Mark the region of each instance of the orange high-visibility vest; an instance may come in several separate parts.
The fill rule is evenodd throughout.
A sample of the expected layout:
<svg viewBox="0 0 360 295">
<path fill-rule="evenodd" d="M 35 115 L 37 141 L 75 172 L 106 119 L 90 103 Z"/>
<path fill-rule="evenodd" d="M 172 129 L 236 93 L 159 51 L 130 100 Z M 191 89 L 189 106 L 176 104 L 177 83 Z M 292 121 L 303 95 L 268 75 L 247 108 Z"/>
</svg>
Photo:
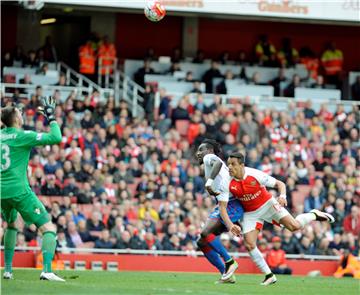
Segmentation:
<svg viewBox="0 0 360 295">
<path fill-rule="evenodd" d="M 113 44 L 109 44 L 105 45 L 106 44 L 101 44 L 99 48 L 98 53 L 99 61 L 101 57 L 100 66 L 100 71 L 102 75 L 106 74 L 108 71 L 108 73 L 112 73 L 113 72 L 114 64 L 116 56 L 116 50 L 114 45 Z"/>
<path fill-rule="evenodd" d="M 318 75 L 319 61 L 317 58 L 307 57 L 305 57 L 300 59 L 300 63 L 305 65 L 305 66 L 309 73 L 309 75 L 311 78 L 316 80 Z"/>
<path fill-rule="evenodd" d="M 321 58 L 322 64 L 324 68 L 326 75 L 334 75 L 338 73 L 342 70 L 343 60 L 343 54 L 341 50 L 336 49 L 335 51 L 330 50 L 326 50 L 323 54 Z"/>
<path fill-rule="evenodd" d="M 79 72 L 83 74 L 95 74 L 95 53 L 92 47 L 91 46 L 86 44 L 86 45 L 81 46 L 79 50 L 79 57 L 80 63 L 79 68 Z"/>
</svg>

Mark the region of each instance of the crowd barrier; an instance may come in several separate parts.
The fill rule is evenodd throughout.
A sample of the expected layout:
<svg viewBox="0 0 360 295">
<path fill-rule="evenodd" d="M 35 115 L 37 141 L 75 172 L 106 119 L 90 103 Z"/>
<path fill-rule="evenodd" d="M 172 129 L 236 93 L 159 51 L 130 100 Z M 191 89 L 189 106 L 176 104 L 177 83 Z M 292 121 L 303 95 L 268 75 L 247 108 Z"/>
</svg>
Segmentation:
<svg viewBox="0 0 360 295">
<path fill-rule="evenodd" d="M 91 269 L 92 262 L 100 262 L 104 271 L 108 262 L 115 262 L 118 266 L 118 271 L 150 271 L 173 272 L 217 272 L 199 252 L 189 253 L 178 251 L 156 251 L 140 250 L 86 249 L 73 249 L 75 253 L 59 253 L 58 258 L 64 261 L 67 261 L 71 268 L 74 268 L 75 262 L 84 262 L 86 269 Z M 293 270 L 293 275 L 306 275 L 314 271 L 318 271 L 325 276 L 332 276 L 336 269 L 338 264 L 338 257 L 331 256 L 287 255 L 288 264 Z M 14 267 L 20 267 L 31 268 L 35 267 L 36 256 L 39 252 L 39 248 L 28 248 L 22 248 L 23 249 L 32 249 L 32 251 L 17 251 L 14 257 Z M 236 258 L 239 265 L 238 273 L 246 274 L 255 274 L 260 272 L 249 258 L 247 253 L 232 253 Z M 3 256 L 3 252 L 1 252 L 1 266 L 4 266 Z"/>
</svg>

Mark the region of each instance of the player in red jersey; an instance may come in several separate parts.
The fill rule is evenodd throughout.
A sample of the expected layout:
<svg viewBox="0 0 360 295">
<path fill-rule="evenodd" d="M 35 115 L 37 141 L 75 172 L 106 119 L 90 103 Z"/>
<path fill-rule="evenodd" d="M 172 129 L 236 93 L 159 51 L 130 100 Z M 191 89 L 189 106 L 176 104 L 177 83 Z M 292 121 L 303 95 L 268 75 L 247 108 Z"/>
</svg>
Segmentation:
<svg viewBox="0 0 360 295">
<path fill-rule="evenodd" d="M 240 200 L 245 212 L 242 224 L 244 237 L 244 243 L 253 261 L 266 276 L 261 285 L 267 285 L 275 283 L 277 279 L 271 271 L 256 245 L 258 235 L 263 226 L 264 221 L 277 225 L 282 225 L 292 232 L 302 229 L 307 224 L 315 220 L 333 223 L 335 220 L 332 215 L 316 210 L 312 210 L 308 213 L 300 214 L 295 218 L 283 207 L 287 205 L 286 194 L 286 187 L 284 183 L 256 169 L 250 168 L 244 166 L 244 155 L 240 153 L 232 153 L 229 157 L 227 162 L 230 176 L 233 178 L 230 182 L 229 189 L 233 196 Z M 277 188 L 280 194 L 278 198 L 272 197 L 271 193 L 267 191 L 266 187 Z"/>
</svg>

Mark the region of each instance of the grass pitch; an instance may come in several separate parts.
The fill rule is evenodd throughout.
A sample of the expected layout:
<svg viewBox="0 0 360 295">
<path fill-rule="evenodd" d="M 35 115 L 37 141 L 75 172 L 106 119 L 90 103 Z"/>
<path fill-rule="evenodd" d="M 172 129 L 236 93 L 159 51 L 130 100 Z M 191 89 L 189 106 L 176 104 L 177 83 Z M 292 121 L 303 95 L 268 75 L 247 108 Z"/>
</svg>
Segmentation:
<svg viewBox="0 0 360 295">
<path fill-rule="evenodd" d="M 67 280 L 66 283 L 39 281 L 39 270 L 14 269 L 14 280 L 1 280 L 1 293 L 5 295 L 38 295 L 42 294 L 57 295 L 136 295 L 160 295 L 164 294 L 177 295 L 191 294 L 198 295 L 228 295 L 233 294 L 240 295 L 265 294 L 289 295 L 360 295 L 360 281 L 350 278 L 336 279 L 329 277 L 319 277 L 315 278 L 303 277 L 278 276 L 278 282 L 274 285 L 266 287 L 258 285 L 264 276 L 258 275 L 236 275 L 237 283 L 233 285 L 215 285 L 214 282 L 220 277 L 215 274 L 181 273 L 139 272 L 59 271 L 58 274 Z"/>
</svg>

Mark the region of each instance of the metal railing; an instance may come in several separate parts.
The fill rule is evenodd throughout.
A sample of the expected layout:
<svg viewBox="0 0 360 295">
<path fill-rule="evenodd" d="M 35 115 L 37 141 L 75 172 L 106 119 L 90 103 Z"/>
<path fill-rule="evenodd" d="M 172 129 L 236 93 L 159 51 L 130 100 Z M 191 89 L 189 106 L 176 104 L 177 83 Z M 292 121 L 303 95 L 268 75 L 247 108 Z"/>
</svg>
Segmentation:
<svg viewBox="0 0 360 295">
<path fill-rule="evenodd" d="M 29 84 L 21 84 L 5 83 L 1 83 L 1 91 L 5 96 L 9 97 L 13 95 L 13 92 L 6 92 L 10 89 L 23 89 L 27 92 L 25 93 L 20 93 L 19 97 L 26 98 L 30 98 L 30 97 L 35 91 L 37 87 L 37 85 Z M 82 92 L 86 92 L 91 93 L 92 89 L 91 87 L 75 86 L 67 86 L 47 85 L 43 85 L 41 86 L 44 92 L 45 91 L 49 91 L 54 92 L 57 90 L 61 92 L 72 93 L 70 92 L 75 92 L 75 97 L 77 98 L 81 98 L 80 96 Z"/>
<path fill-rule="evenodd" d="M 117 69 L 118 58 L 100 57 L 99 57 L 98 62 L 98 85 L 104 86 L 106 88 L 111 88 L 111 86 L 115 86 L 115 77 L 114 79 Z M 103 63 L 104 59 L 109 60 L 111 60 L 112 64 L 110 65 L 103 65 Z"/>
<path fill-rule="evenodd" d="M 230 95 L 224 94 L 220 94 L 204 93 L 202 94 L 205 105 L 209 105 L 213 103 L 215 95 L 220 96 L 222 100 L 222 105 L 230 106 L 234 105 L 234 103 L 243 101 L 245 99 L 249 99 L 252 104 L 256 104 L 260 109 L 268 108 L 270 103 L 272 108 L 276 109 L 280 106 L 284 107 L 291 103 L 302 103 L 307 101 L 309 99 L 298 99 L 286 97 L 257 96 Z M 322 104 L 326 105 L 328 109 L 339 105 L 343 105 L 346 109 L 350 109 L 355 106 L 360 106 L 360 102 L 356 101 L 325 99 L 319 99 L 317 100 L 312 100 L 312 105 L 314 109 L 319 108 Z M 184 93 L 167 91 L 166 95 L 172 97 L 172 107 L 177 106 L 178 103 L 183 96 L 188 95 L 190 96 L 190 102 L 195 103 L 198 95 L 200 94 L 195 93 Z M 155 101 L 154 105 L 156 109 L 160 106 L 161 99 L 158 91 L 155 95 Z"/>
<path fill-rule="evenodd" d="M 107 249 L 85 248 L 58 248 L 57 251 L 61 253 L 74 253 L 72 254 L 81 253 L 89 253 L 108 254 L 112 254 L 116 255 L 121 254 L 151 255 L 158 256 L 189 256 L 189 251 L 178 251 L 156 250 L 146 250 L 124 249 Z M 286 254 L 286 258 L 291 259 L 316 260 L 326 260 L 337 261 L 341 258 L 338 256 L 312 255 L 292 254 Z M 39 251 L 42 249 L 39 247 L 16 247 L 15 250 L 22 251 Z M 240 258 L 249 257 L 248 253 L 231 252 L 230 255 L 236 258 Z M 199 251 L 193 251 L 190 255 L 197 256 L 203 256 L 203 253 Z M 5 246 L 1 246 L 0 249 L 3 250 Z"/>
<path fill-rule="evenodd" d="M 126 101 L 131 104 L 131 111 L 134 118 L 142 118 L 146 115 L 144 109 L 142 106 L 144 102 L 143 96 L 145 91 L 144 88 L 139 85 L 123 73 L 119 71 L 117 71 L 115 79 L 118 84 L 117 86 L 115 82 L 115 89 L 121 90 L 122 98 Z"/>
<path fill-rule="evenodd" d="M 89 88 L 91 91 L 95 90 L 99 92 L 100 96 L 100 98 L 104 100 L 110 97 L 110 96 L 114 96 L 114 89 L 108 88 L 103 88 L 99 85 L 92 81 L 88 78 L 83 75 L 80 74 L 63 62 L 59 62 L 57 65 L 57 71 L 65 73 L 66 77 L 66 79 L 71 85 Z"/>
</svg>

